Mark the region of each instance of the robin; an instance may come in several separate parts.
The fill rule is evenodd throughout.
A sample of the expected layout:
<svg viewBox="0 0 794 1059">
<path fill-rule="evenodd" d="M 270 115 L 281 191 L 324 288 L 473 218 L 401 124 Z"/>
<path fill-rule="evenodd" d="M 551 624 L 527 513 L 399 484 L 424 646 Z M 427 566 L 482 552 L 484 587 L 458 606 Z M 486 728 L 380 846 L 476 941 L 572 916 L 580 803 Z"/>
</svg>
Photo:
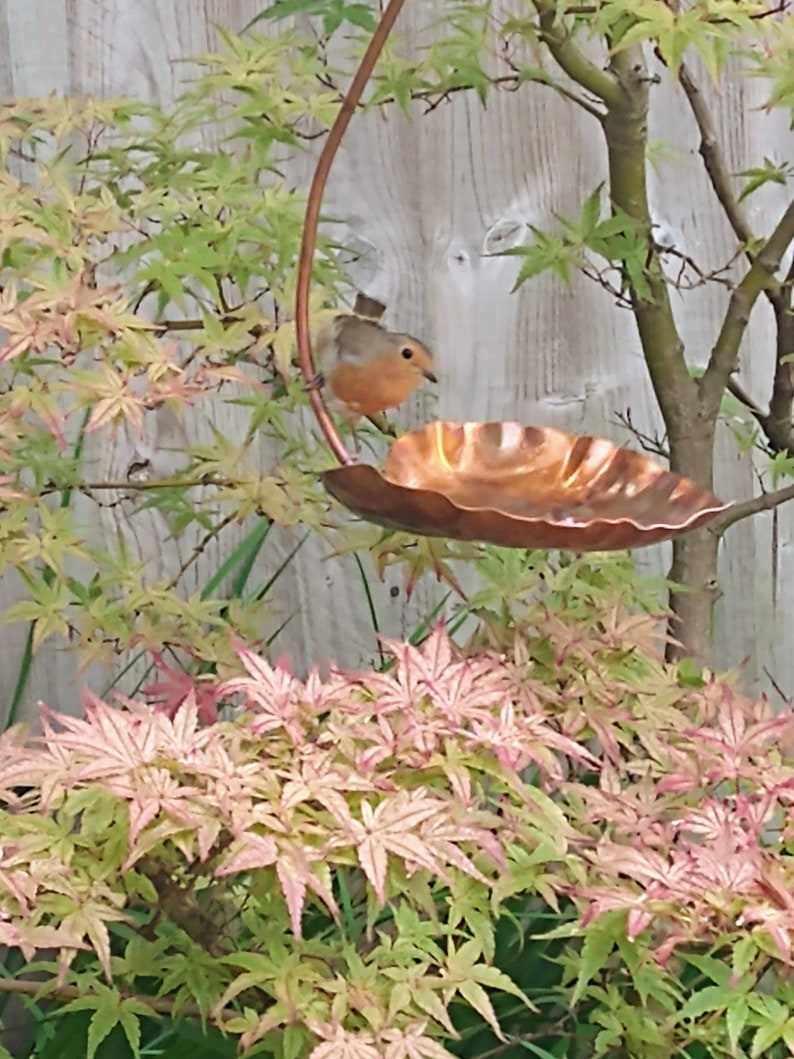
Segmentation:
<svg viewBox="0 0 794 1059">
<path fill-rule="evenodd" d="M 340 314 L 318 334 L 315 345 L 320 372 L 310 384 L 310 388 L 328 387 L 333 399 L 329 404 L 336 407 L 353 428 L 362 416 L 372 417 L 402 403 L 424 379 L 436 383 L 433 356 L 422 342 L 407 334 L 388 331 L 378 322 L 385 309 L 382 303 L 359 293 L 352 314 Z"/>
</svg>

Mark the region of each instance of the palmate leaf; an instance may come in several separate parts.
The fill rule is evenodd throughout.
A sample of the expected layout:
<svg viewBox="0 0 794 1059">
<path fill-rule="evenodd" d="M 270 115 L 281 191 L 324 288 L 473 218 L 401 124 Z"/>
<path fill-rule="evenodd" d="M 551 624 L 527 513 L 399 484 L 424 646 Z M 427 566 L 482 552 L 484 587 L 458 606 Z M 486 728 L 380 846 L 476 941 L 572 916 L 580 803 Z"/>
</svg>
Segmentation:
<svg viewBox="0 0 794 1059">
<path fill-rule="evenodd" d="M 74 934 L 82 940 L 87 939 L 95 953 L 107 980 L 112 981 L 110 938 L 107 923 L 122 922 L 129 918 L 118 906 L 122 904 L 121 895 L 115 896 L 105 888 L 96 885 L 97 897 L 89 897 L 81 899 L 77 908 L 74 900 L 62 903 L 66 911 L 61 920 L 61 927 L 65 932 Z M 73 910 L 69 910 L 70 903 Z"/>
<path fill-rule="evenodd" d="M 293 931 L 297 938 L 302 936 L 301 917 L 307 888 L 317 894 L 335 918 L 339 920 L 339 909 L 330 889 L 312 869 L 312 860 L 321 860 L 322 852 L 311 854 L 298 843 L 288 845 L 282 841 L 279 845 L 279 854 L 276 866 L 279 879 L 289 911 Z"/>
<path fill-rule="evenodd" d="M 788 178 L 791 174 L 791 166 L 785 163 L 776 163 L 765 156 L 763 166 L 753 167 L 740 171 L 737 176 L 744 178 L 745 182 L 739 195 L 739 203 L 760 188 L 769 183 L 774 183 L 785 186 Z"/>
<path fill-rule="evenodd" d="M 617 934 L 622 925 L 609 920 L 605 920 L 587 934 L 582 945 L 579 962 L 579 969 L 572 996 L 572 1003 L 576 1004 L 583 994 L 586 986 L 602 969 L 605 965 L 608 957 L 615 947 Z"/>
<path fill-rule="evenodd" d="M 370 33 L 376 29 L 377 21 L 372 10 L 366 3 L 346 3 L 342 0 L 274 0 L 268 7 L 257 15 L 245 26 L 246 30 L 263 20 L 279 20 L 298 14 L 321 17 L 325 34 L 329 36 L 346 21 Z"/>
<path fill-rule="evenodd" d="M 93 1011 L 88 1029 L 86 1059 L 93 1059 L 100 1044 L 118 1025 L 122 1028 L 129 1044 L 133 1057 L 140 1057 L 140 1027 L 139 1016 L 149 1016 L 153 1014 L 152 1009 L 139 999 L 133 998 L 123 998 L 114 990 L 98 982 L 94 987 L 91 995 L 72 1001 L 63 1008 L 64 1012 L 83 1010 Z"/>
<path fill-rule="evenodd" d="M 316 1032 L 320 1031 L 326 1038 L 316 1045 L 310 1054 L 309 1059 L 383 1059 L 383 1054 L 376 1044 L 373 1033 L 347 1031 L 342 1026 L 338 1025 L 333 1027 L 313 1027 Z"/>
<path fill-rule="evenodd" d="M 389 853 L 395 855 L 404 861 L 408 867 L 423 867 L 437 876 L 444 876 L 443 860 L 438 857 L 433 845 L 424 839 L 419 829 L 425 821 L 446 812 L 446 805 L 438 799 L 425 795 L 421 790 L 416 792 L 399 792 L 373 808 L 366 800 L 361 805 L 361 822 L 353 821 L 351 831 L 360 864 L 380 901 L 386 900 L 386 874 Z"/>
<path fill-rule="evenodd" d="M 460 982 L 457 986 L 457 990 L 460 994 L 483 1019 L 490 1027 L 499 1040 L 504 1041 L 505 1037 L 502 1031 L 491 1000 L 484 988 L 475 981 L 467 979 Z"/>
<path fill-rule="evenodd" d="M 482 948 L 476 940 L 471 939 L 456 947 L 453 943 L 449 943 L 446 964 L 441 977 L 445 989 L 459 993 L 479 1013 L 500 1040 L 505 1040 L 490 997 L 484 986 L 504 992 L 521 1000 L 530 1010 L 534 1010 L 534 1006 L 519 987 L 503 972 L 482 962 Z"/>
<path fill-rule="evenodd" d="M 521 257 L 522 261 L 512 291 L 516 290 L 529 279 L 546 271 L 551 271 L 567 285 L 570 285 L 572 273 L 579 268 L 584 259 L 582 246 L 574 244 L 565 236 L 555 236 L 532 227 L 534 242 L 528 246 L 512 247 L 500 252 L 501 255 Z"/>
<path fill-rule="evenodd" d="M 386 1045 L 383 1049 L 384 1059 L 453 1059 L 453 1055 L 437 1041 L 425 1034 L 426 1023 L 421 1023 L 402 1030 L 394 1029 L 384 1030 L 380 1035 L 381 1046 Z"/>
</svg>

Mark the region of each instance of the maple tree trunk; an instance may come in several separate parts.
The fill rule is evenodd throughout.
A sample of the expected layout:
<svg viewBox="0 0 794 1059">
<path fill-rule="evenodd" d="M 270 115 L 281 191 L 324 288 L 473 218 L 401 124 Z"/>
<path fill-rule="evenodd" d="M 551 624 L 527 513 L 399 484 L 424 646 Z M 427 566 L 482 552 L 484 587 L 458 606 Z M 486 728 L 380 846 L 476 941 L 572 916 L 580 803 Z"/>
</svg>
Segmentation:
<svg viewBox="0 0 794 1059">
<path fill-rule="evenodd" d="M 674 615 L 670 623 L 670 631 L 675 640 L 667 645 L 666 655 L 669 661 L 686 655 L 691 656 L 698 664 L 705 665 L 710 663 L 712 644 L 712 618 L 713 606 L 719 595 L 717 569 L 718 537 L 706 527 L 678 538 L 673 543 L 673 559 L 669 574 L 670 579 L 682 587 L 671 589 L 669 599 Z"/>
<path fill-rule="evenodd" d="M 712 650 L 712 624 L 713 606 L 719 595 L 717 568 L 719 536 L 707 527 L 676 537 L 673 542 L 673 556 L 668 578 L 681 588 L 671 588 L 669 600 L 674 615 L 669 627 L 674 640 L 668 645 L 666 654 L 670 661 L 688 655 L 701 665 L 709 664 Z M 710 490 L 713 485 L 713 462 L 716 422 L 703 417 L 702 408 L 692 421 L 688 410 L 668 409 L 665 417 L 670 447 L 670 465 L 672 470 L 692 479 L 697 485 Z"/>
<path fill-rule="evenodd" d="M 698 381 L 690 374 L 670 303 L 669 290 L 654 240 L 646 183 L 647 164 L 646 160 L 649 77 L 641 50 L 631 48 L 614 56 L 610 68 L 622 90 L 618 99 L 609 101 L 603 127 L 608 151 L 611 195 L 614 206 L 635 218 L 647 239 L 646 275 L 649 291 L 644 297 L 632 290 L 632 306 L 650 377 L 668 435 L 671 470 L 692 479 L 698 485 L 711 490 L 716 417 L 702 397 Z M 717 595 L 717 537 L 707 529 L 685 534 L 674 541 L 670 579 L 682 587 L 671 590 L 669 601 L 674 613 L 670 631 L 676 642 L 669 644 L 668 657 L 675 658 L 687 653 L 704 665 L 710 656 L 713 603 Z"/>
<path fill-rule="evenodd" d="M 623 275 L 652 385 L 667 431 L 671 470 L 687 477 L 703 488 L 712 489 L 715 432 L 722 392 L 736 362 L 739 343 L 753 302 L 779 262 L 780 247 L 775 246 L 768 265 L 747 276 L 732 295 L 730 308 L 704 378 L 697 379 L 691 374 L 671 305 L 668 285 L 654 231 L 647 186 L 648 117 L 651 85 L 657 80 L 650 73 L 641 44 L 613 51 L 605 68 L 593 63 L 564 30 L 554 0 L 532 0 L 539 17 L 541 38 L 567 76 L 604 104 L 597 114 L 607 147 L 610 197 L 614 211 L 634 219 L 637 237 L 642 243 L 642 284 L 633 281 L 628 265 Z M 683 535 L 674 541 L 670 578 L 678 586 L 670 591 L 670 604 L 674 612 L 670 631 L 675 640 L 667 651 L 671 659 L 687 654 L 704 664 L 708 662 L 712 644 L 712 609 L 719 592 L 717 580 L 718 533 L 705 529 Z M 783 229 L 775 239 L 785 248 L 792 237 Z"/>
</svg>

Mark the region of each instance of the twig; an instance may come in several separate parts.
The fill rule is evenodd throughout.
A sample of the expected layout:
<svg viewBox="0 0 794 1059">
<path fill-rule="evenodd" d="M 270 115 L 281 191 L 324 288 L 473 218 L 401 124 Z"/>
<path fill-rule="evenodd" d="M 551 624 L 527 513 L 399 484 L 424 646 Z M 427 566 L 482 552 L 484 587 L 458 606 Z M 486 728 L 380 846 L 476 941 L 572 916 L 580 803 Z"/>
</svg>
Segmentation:
<svg viewBox="0 0 794 1059">
<path fill-rule="evenodd" d="M 540 26 L 540 37 L 547 46 L 556 62 L 569 77 L 592 95 L 601 100 L 608 106 L 619 104 L 621 96 L 621 88 L 615 77 L 591 62 L 573 41 L 566 26 L 558 17 L 558 6 L 554 0 L 533 0 L 534 7 L 538 13 Z"/>
<path fill-rule="evenodd" d="M 149 325 L 152 330 L 158 333 L 165 333 L 171 331 L 194 330 L 201 330 L 207 326 L 205 320 L 192 318 L 181 320 L 173 319 L 153 322 Z M 230 325 L 239 322 L 239 318 L 233 315 L 225 314 L 216 318 L 217 322 L 224 326 Z M 253 333 L 256 328 L 253 328 L 251 333 Z"/>
<path fill-rule="evenodd" d="M 790 421 L 786 424 L 777 424 L 771 413 L 766 414 L 758 407 L 753 399 L 732 375 L 728 380 L 726 388 L 750 413 L 759 425 L 763 433 L 763 440 L 753 440 L 754 447 L 767 456 L 772 456 L 780 452 L 794 452 L 794 434 Z"/>
<path fill-rule="evenodd" d="M 794 236 L 794 202 L 791 202 L 772 233 L 756 256 L 745 276 L 737 285 L 732 293 L 722 326 L 705 371 L 700 380 L 700 390 L 708 414 L 709 408 L 717 409 L 728 380 L 737 365 L 739 347 L 749 321 L 750 313 L 761 291 L 777 282 L 775 275 L 783 256 Z"/>
<path fill-rule="evenodd" d="M 791 315 L 791 289 L 794 282 L 794 262 L 782 284 L 774 275 L 769 276 L 764 291 L 774 311 L 777 329 L 776 364 L 768 416 L 764 416 L 758 409 L 733 390 L 735 396 L 745 404 L 755 416 L 776 452 L 790 447 L 792 402 L 794 394 L 790 365 L 782 359 L 794 351 L 794 321 Z M 679 78 L 701 135 L 700 153 L 713 189 L 734 232 L 742 245 L 742 251 L 752 266 L 757 258 L 754 251 L 755 235 L 741 206 L 733 191 L 729 173 L 720 149 L 713 119 L 703 94 L 684 63 L 682 63 Z M 731 389 L 730 376 L 725 384 Z M 780 4 L 780 10 L 788 5 Z"/>
<path fill-rule="evenodd" d="M 630 295 L 623 289 L 619 287 L 608 278 L 608 273 L 613 272 L 620 278 L 621 272 L 616 266 L 611 264 L 601 269 L 590 263 L 586 263 L 581 266 L 582 274 L 596 283 L 615 299 L 617 307 L 622 309 L 633 310 L 633 306 Z"/>
<path fill-rule="evenodd" d="M 633 423 L 631 416 L 631 410 L 627 409 L 625 413 L 615 411 L 614 413 L 619 423 L 625 427 L 637 440 L 643 450 L 669 460 L 670 456 L 669 450 L 665 445 L 663 440 L 656 435 L 651 436 L 640 431 Z"/>
<path fill-rule="evenodd" d="M 748 500 L 736 502 L 730 505 L 713 520 L 708 528 L 719 537 L 731 526 L 737 522 L 762 511 L 772 509 L 789 500 L 794 498 L 794 484 L 775 491 L 761 494 Z"/>
<path fill-rule="evenodd" d="M 478 1059 L 490 1059 L 515 1046 L 548 1036 L 551 1032 L 555 1032 L 556 1039 L 564 1039 L 573 1040 L 574 1036 L 571 1032 L 563 1030 L 564 1024 L 570 1020 L 570 1015 L 564 1015 L 550 1027 L 545 1027 L 541 1030 L 511 1035 L 507 1035 L 503 1042 L 483 1052 L 478 1052 Z"/>
<path fill-rule="evenodd" d="M 516 92 L 523 83 L 531 82 L 546 86 L 577 105 L 600 120 L 603 115 L 596 107 L 554 79 L 528 74 L 525 70 L 523 76 L 519 67 L 508 60 L 510 66 L 515 73 L 487 78 L 489 87 L 508 92 Z M 428 104 L 422 113 L 426 116 L 459 93 L 473 91 L 468 83 L 441 88 L 428 88 L 410 92 L 408 98 L 413 101 Z M 336 83 L 328 76 L 322 76 L 317 79 L 329 91 L 338 91 Z M 378 99 L 377 106 L 382 107 L 396 103 L 396 96 L 390 95 Z M 357 106 L 363 107 L 364 103 Z"/>
<path fill-rule="evenodd" d="M 198 487 L 215 488 L 239 488 L 241 480 L 214 476 L 209 474 L 194 478 L 169 478 L 138 480 L 134 479 L 94 482 L 82 481 L 71 483 L 68 487 L 88 495 L 95 491 L 143 492 L 161 489 L 186 489 Z M 63 485 L 48 484 L 36 492 L 36 496 L 44 496 L 62 491 Z"/>
<path fill-rule="evenodd" d="M 769 425 L 767 433 L 769 440 L 779 448 L 791 448 L 792 426 L 792 408 L 794 404 L 794 378 L 792 374 L 794 370 L 790 359 L 794 351 L 794 317 L 792 313 L 791 296 L 794 283 L 794 258 L 790 264 L 785 278 L 782 284 L 780 296 L 772 302 L 776 323 L 776 360 L 772 391 L 769 403 Z"/>
<path fill-rule="evenodd" d="M 710 282 L 720 284 L 732 290 L 734 285 L 733 281 L 721 274 L 729 269 L 738 255 L 734 255 L 725 265 L 707 272 L 699 266 L 692 257 L 672 245 L 663 245 L 657 244 L 657 250 L 662 257 L 668 255 L 676 258 L 681 262 L 677 278 L 673 284 L 677 290 L 693 290 L 705 285 Z M 688 266 L 697 277 L 695 281 L 685 279 L 685 270 Z"/>
<path fill-rule="evenodd" d="M 684 61 L 680 68 L 679 79 L 700 132 L 701 140 L 699 151 L 712 187 L 737 238 L 743 245 L 744 251 L 751 263 L 755 261 L 750 246 L 756 239 L 746 216 L 733 192 L 730 175 L 721 152 L 714 122 L 702 92 L 690 73 Z M 662 58 L 657 49 L 657 58 Z"/>
<path fill-rule="evenodd" d="M 764 665 L 763 671 L 769 680 L 772 686 L 778 694 L 783 702 L 787 704 L 791 704 L 791 697 L 785 694 L 780 686 L 770 672 L 768 668 Z"/>
<path fill-rule="evenodd" d="M 751 396 L 746 392 L 738 381 L 730 375 L 726 387 L 731 394 L 744 405 L 763 428 L 768 418 L 759 407 Z"/>
<path fill-rule="evenodd" d="M 212 541 L 217 538 L 225 528 L 238 519 L 239 515 L 238 511 L 232 511 L 210 530 L 205 535 L 192 551 L 188 558 L 184 560 L 177 572 L 166 587 L 167 592 L 175 589 L 183 576 L 192 564 L 198 560 Z"/>
<path fill-rule="evenodd" d="M 173 1016 L 177 1001 L 164 997 L 153 997 L 140 994 L 124 993 L 120 996 L 125 1000 L 134 1000 L 151 1008 L 156 1014 Z M 18 979 L 0 979 L 0 993 L 13 993 L 34 996 L 48 986 L 47 982 Z M 47 995 L 38 999 L 44 1000 L 51 996 L 61 1000 L 81 999 L 93 995 L 75 986 L 65 984 L 48 991 Z M 179 1014 L 204 1020 L 207 1016 L 207 1012 L 194 1002 L 179 1002 Z M 222 1027 L 224 1020 L 239 1017 L 239 1012 L 231 1008 L 225 1008 L 213 1013 L 213 1022 Z"/>
<path fill-rule="evenodd" d="M 759 21 L 787 11 L 790 5 L 790 0 L 780 0 L 777 6 L 762 12 L 754 13 L 747 16 L 748 20 Z M 600 8 L 594 5 L 578 5 L 566 7 L 566 13 L 573 15 L 594 15 L 599 13 Z M 725 17 L 718 16 L 709 16 L 703 21 L 709 25 L 720 25 L 725 24 L 736 25 Z"/>
<path fill-rule="evenodd" d="M 517 90 L 522 83 L 530 82 L 539 84 L 550 88 L 588 113 L 599 121 L 603 120 L 603 112 L 587 100 L 583 98 L 575 92 L 561 84 L 558 80 L 547 75 L 543 76 L 524 70 L 523 78 L 521 68 L 514 63 L 512 59 L 507 59 L 508 64 L 515 73 L 515 88 L 510 90 Z M 491 81 L 498 85 L 500 81 L 508 79 L 497 78 Z"/>
</svg>

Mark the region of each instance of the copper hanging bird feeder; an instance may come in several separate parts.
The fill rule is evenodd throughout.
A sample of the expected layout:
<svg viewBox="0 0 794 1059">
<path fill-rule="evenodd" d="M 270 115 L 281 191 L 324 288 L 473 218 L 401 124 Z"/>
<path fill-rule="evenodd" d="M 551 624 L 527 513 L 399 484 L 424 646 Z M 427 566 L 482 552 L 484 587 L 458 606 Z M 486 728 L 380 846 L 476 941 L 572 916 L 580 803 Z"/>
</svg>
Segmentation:
<svg viewBox="0 0 794 1059">
<path fill-rule="evenodd" d="M 309 397 L 318 422 L 341 466 L 321 475 L 326 489 L 346 507 L 370 522 L 419 534 L 526 548 L 566 548 L 580 551 L 634 548 L 659 542 L 704 525 L 728 507 L 713 494 L 640 453 L 617 446 L 607 440 L 507 422 L 434 422 L 401 436 L 390 447 L 382 472 L 359 462 L 345 449 L 318 388 L 310 388 Z M 323 191 L 333 158 L 404 0 L 390 0 L 361 62 L 318 159 L 307 203 L 296 291 L 296 331 L 301 371 L 307 384 L 316 377 L 309 339 L 308 312 L 311 265 Z"/>
<path fill-rule="evenodd" d="M 655 543 L 703 525 L 725 508 L 720 499 L 646 457 L 600 438 L 569 435 L 551 428 L 526 427 L 512 422 L 473 423 L 433 422 L 398 439 L 390 448 L 382 473 L 370 466 L 350 464 L 323 474 L 326 489 L 347 507 L 371 522 L 420 534 L 527 548 L 567 548 L 582 551 L 632 548 Z"/>
</svg>

